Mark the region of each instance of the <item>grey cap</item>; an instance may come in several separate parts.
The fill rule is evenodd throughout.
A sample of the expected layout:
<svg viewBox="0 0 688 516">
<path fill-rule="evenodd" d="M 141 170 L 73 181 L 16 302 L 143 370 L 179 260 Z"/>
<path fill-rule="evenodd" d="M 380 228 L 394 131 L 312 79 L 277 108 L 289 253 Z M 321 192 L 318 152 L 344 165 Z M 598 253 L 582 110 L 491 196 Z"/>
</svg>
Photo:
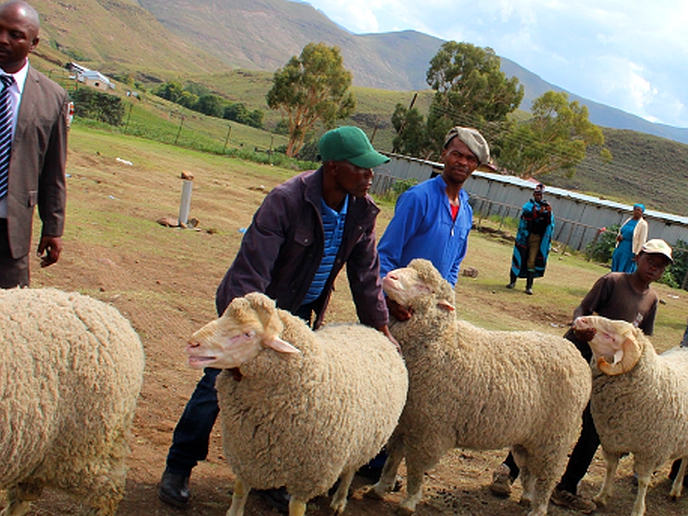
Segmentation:
<svg viewBox="0 0 688 516">
<path fill-rule="evenodd" d="M 488 144 L 478 130 L 471 128 L 455 126 L 446 134 L 443 148 L 446 148 L 450 141 L 456 137 L 466 145 L 476 157 L 478 159 L 479 165 L 487 164 L 490 160 L 490 153 Z"/>
</svg>

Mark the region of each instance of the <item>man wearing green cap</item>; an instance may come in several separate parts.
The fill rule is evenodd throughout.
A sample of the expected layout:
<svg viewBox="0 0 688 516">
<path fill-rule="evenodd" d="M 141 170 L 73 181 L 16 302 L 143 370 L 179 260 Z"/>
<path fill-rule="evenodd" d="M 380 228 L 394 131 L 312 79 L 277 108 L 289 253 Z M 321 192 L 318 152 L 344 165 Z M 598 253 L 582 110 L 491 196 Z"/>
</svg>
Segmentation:
<svg viewBox="0 0 688 516">
<path fill-rule="evenodd" d="M 321 325 L 337 275 L 346 263 L 348 280 L 359 319 L 363 323 L 384 333 L 398 347 L 388 328 L 388 311 L 382 291 L 375 235 L 375 223 L 379 210 L 367 193 L 372 183 L 373 168 L 390 160 L 375 151 L 364 132 L 358 128 L 347 126 L 327 132 L 318 143 L 323 164 L 318 170 L 302 173 L 275 187 L 265 198 L 243 238 L 239 252 L 217 290 L 216 301 L 217 312 L 220 316 L 232 300 L 251 292 L 261 292 L 276 300 L 278 306 L 306 320 L 315 329 Z M 188 482 L 192 468 L 207 455 L 209 438 L 218 410 L 215 382 L 219 369 L 207 368 L 175 429 L 165 471 L 160 484 L 159 495 L 164 502 L 179 507 L 187 507 L 189 500 Z M 286 511 L 288 502 L 280 489 L 263 492 L 264 499 L 282 511 Z M 235 377 L 240 378 L 240 371 L 234 371 Z"/>
</svg>

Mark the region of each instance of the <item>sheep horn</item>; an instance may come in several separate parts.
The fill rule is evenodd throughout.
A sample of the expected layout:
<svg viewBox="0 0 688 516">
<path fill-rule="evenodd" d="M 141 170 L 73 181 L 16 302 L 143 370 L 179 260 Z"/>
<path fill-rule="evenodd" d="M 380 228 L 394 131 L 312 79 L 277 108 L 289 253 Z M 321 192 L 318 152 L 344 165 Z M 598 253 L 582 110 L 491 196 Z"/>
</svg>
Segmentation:
<svg viewBox="0 0 688 516">
<path fill-rule="evenodd" d="M 640 358 L 641 350 L 635 338 L 629 336 L 622 345 L 623 355 L 622 359 L 617 364 L 611 364 L 603 357 L 598 358 L 597 367 L 604 373 L 610 376 L 614 376 L 628 372 L 634 368 Z"/>
</svg>

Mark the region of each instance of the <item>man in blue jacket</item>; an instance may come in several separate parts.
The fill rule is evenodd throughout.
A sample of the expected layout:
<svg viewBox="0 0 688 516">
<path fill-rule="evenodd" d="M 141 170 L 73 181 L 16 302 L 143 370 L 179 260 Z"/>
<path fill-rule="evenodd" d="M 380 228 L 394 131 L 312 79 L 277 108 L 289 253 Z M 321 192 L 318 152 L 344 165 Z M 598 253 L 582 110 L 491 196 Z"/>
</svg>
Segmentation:
<svg viewBox="0 0 688 516">
<path fill-rule="evenodd" d="M 456 126 L 446 133 L 444 147 L 440 159 L 444 166 L 442 174 L 417 185 L 404 192 L 398 199 L 393 217 L 379 243 L 378 250 L 380 257 L 380 273 L 382 277 L 392 270 L 405 266 L 416 257 L 430 260 L 445 279 L 454 286 L 457 281 L 460 265 L 466 254 L 469 233 L 473 222 L 473 214 L 468 195 L 463 188 L 465 182 L 478 167 L 490 162 L 489 145 L 476 129 Z M 400 320 L 406 320 L 409 316 L 405 309 L 388 300 L 391 315 Z"/>
<path fill-rule="evenodd" d="M 392 270 L 406 266 L 414 258 L 423 258 L 431 261 L 441 274 L 453 287 L 456 283 L 461 262 L 466 255 L 468 235 L 472 227 L 473 214 L 468 195 L 463 189 L 464 183 L 478 167 L 489 162 L 489 146 L 483 137 L 476 129 L 456 126 L 447 132 L 440 160 L 444 165 L 442 174 L 413 187 L 402 194 L 397 201 L 394 215 L 378 245 L 381 278 Z M 384 450 L 357 472 L 372 481 L 378 481 L 387 456 Z M 407 309 L 386 297 L 391 316 L 400 321 L 407 320 L 412 316 Z"/>
</svg>

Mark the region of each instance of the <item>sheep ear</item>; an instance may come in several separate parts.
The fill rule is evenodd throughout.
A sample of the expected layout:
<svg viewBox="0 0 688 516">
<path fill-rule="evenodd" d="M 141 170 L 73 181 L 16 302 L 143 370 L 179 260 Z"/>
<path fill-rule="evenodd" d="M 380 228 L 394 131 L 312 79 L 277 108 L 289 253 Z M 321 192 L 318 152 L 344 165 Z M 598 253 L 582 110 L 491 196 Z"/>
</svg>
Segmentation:
<svg viewBox="0 0 688 516">
<path fill-rule="evenodd" d="M 622 346 L 623 354 L 621 359 L 618 363 L 610 364 L 602 357 L 599 358 L 597 363 L 599 370 L 610 376 L 614 376 L 628 372 L 634 368 L 640 358 L 642 351 L 637 341 L 633 336 L 629 336 L 624 342 Z"/>
<path fill-rule="evenodd" d="M 442 310 L 444 310 L 448 312 L 452 312 L 455 311 L 455 308 L 449 301 L 445 300 L 441 300 L 437 303 L 437 307 Z"/>
<path fill-rule="evenodd" d="M 293 354 L 300 353 L 300 350 L 294 347 L 294 346 L 280 338 L 281 337 L 277 336 L 271 339 L 267 339 L 263 341 L 263 345 L 268 348 L 272 349 L 278 352 L 288 354 Z"/>
</svg>

